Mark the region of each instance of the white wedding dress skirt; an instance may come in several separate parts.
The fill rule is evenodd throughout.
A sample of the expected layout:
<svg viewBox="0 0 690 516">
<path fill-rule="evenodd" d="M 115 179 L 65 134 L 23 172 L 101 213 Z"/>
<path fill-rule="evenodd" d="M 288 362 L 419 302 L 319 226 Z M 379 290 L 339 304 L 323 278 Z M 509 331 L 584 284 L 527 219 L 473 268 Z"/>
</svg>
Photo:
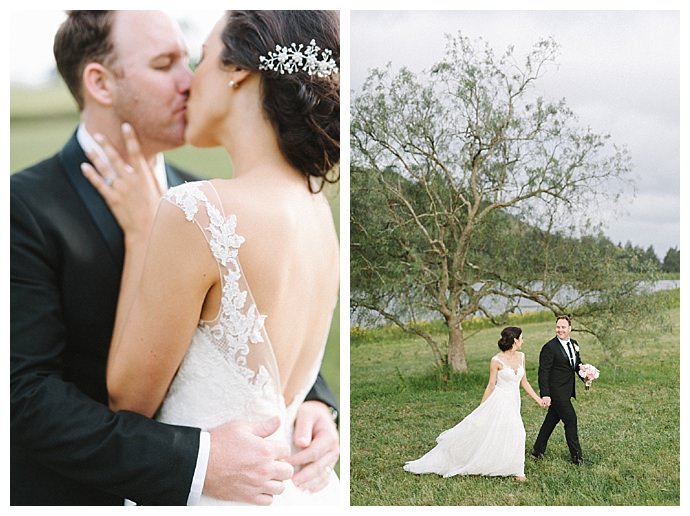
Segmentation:
<svg viewBox="0 0 690 516">
<path fill-rule="evenodd" d="M 206 431 L 228 421 L 261 421 L 277 415 L 281 418 L 281 426 L 270 438 L 284 441 L 294 448 L 292 436 L 296 412 L 316 380 L 320 366 L 327 335 L 317 336 L 322 343 L 320 356 L 309 368 L 301 383 L 302 387 L 287 407 L 284 399 L 274 353 L 264 327 L 265 316 L 259 313 L 238 261 L 238 251 L 245 239 L 235 232 L 236 222 L 234 215 L 225 216 L 219 199 L 212 185 L 207 181 L 187 183 L 169 190 L 166 199 L 183 210 L 188 221 L 196 223 L 203 232 L 220 269 L 223 282 L 221 305 L 218 316 L 212 321 L 201 321 L 156 417 L 160 421 L 171 424 L 198 427 Z M 273 505 L 310 505 L 339 504 L 339 478 L 332 471 L 330 482 L 326 488 L 316 493 L 303 492 L 288 480 L 284 494 L 274 497 Z M 217 505 L 243 505 L 201 496 L 200 504 Z M 217 202 L 211 202 L 208 197 L 215 198 Z"/>
<path fill-rule="evenodd" d="M 520 412 L 520 382 L 524 374 L 524 366 L 518 367 L 517 371 L 502 363 L 503 367 L 498 373 L 495 389 L 488 398 L 464 419 L 455 426 L 441 433 L 437 438 L 437 445 L 431 450 L 419 459 L 408 462 L 403 466 L 404 470 L 415 474 L 434 473 L 447 477 L 459 475 L 514 476 L 524 476 L 525 441 L 526 435 Z M 492 359 L 501 361 L 497 356 Z"/>
</svg>

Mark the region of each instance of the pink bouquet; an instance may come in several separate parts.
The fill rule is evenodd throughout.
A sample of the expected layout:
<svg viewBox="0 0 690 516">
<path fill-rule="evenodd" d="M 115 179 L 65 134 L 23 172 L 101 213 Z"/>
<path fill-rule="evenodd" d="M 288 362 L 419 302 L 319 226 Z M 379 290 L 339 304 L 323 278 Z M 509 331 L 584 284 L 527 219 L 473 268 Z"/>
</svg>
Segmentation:
<svg viewBox="0 0 690 516">
<path fill-rule="evenodd" d="M 589 390 L 591 386 L 593 381 L 599 377 L 599 370 L 591 364 L 580 364 L 579 369 L 579 374 L 585 381 L 585 389 Z"/>
</svg>

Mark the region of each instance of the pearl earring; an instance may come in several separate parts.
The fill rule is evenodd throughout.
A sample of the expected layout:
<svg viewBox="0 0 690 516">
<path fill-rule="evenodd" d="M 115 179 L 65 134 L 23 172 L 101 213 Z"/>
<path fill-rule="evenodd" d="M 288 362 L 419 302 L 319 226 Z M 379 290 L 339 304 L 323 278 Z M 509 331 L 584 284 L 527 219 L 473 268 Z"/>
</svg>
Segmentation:
<svg viewBox="0 0 690 516">
<path fill-rule="evenodd" d="M 233 79 L 228 82 L 228 85 L 229 87 L 234 89 L 238 88 L 238 86 Z"/>
</svg>

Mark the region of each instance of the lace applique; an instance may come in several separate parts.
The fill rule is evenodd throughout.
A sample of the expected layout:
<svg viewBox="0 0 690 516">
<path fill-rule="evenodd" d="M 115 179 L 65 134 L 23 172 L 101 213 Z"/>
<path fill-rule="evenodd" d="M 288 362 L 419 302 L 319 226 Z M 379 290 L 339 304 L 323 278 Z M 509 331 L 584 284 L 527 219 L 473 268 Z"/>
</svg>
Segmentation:
<svg viewBox="0 0 690 516">
<path fill-rule="evenodd" d="M 204 201 L 205 197 L 203 193 L 194 183 L 185 183 L 169 190 L 165 193 L 165 198 L 183 210 L 188 221 L 192 221 L 197 213 L 199 201 Z"/>
<path fill-rule="evenodd" d="M 184 211 L 186 219 L 195 222 L 203 231 L 213 255 L 220 267 L 221 276 L 223 281 L 220 311 L 215 322 L 200 321 L 199 330 L 208 335 L 209 339 L 229 364 L 237 368 L 236 372 L 266 395 L 274 396 L 279 392 L 277 370 L 269 343 L 265 341 L 264 323 L 267 316 L 260 314 L 246 287 L 238 259 L 239 248 L 245 241 L 244 237 L 236 233 L 237 221 L 235 214 L 225 217 L 221 211 L 209 201 L 206 195 L 198 185 L 203 183 L 189 183 L 170 189 L 165 198 Z M 206 210 L 199 210 L 202 205 Z"/>
<path fill-rule="evenodd" d="M 224 266 L 233 265 L 236 270 L 237 266 L 237 258 L 239 247 L 244 243 L 245 239 L 241 236 L 235 233 L 237 221 L 235 215 L 231 215 L 226 218 L 224 218 L 221 212 L 214 206 L 207 204 L 207 208 L 210 221 L 209 227 L 207 228 L 211 235 L 210 246 L 215 258 Z"/>
</svg>

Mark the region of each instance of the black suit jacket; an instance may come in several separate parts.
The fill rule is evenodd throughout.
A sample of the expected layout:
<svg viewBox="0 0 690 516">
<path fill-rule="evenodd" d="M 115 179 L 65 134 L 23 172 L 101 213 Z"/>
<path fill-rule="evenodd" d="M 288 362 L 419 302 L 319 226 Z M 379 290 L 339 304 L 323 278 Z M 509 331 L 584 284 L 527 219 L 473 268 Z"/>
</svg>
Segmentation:
<svg viewBox="0 0 690 516">
<path fill-rule="evenodd" d="M 556 336 L 543 346 L 539 358 L 538 379 L 541 397 L 548 396 L 555 400 L 562 400 L 576 397 L 575 386 L 575 376 L 581 362 L 579 353 L 576 349 L 572 349 L 575 353 L 576 369 L 572 369 L 568 356 Z M 570 340 L 574 348 L 577 344 L 577 341 L 571 338 Z"/>
<path fill-rule="evenodd" d="M 11 256 L 11 370 L 10 385 L 11 435 L 10 504 L 15 505 L 120 505 L 125 497 L 146 505 L 186 504 L 198 455 L 199 429 L 162 424 L 140 415 L 125 411 L 114 413 L 108 409 L 105 370 L 117 302 L 124 251 L 122 231 L 102 198 L 84 177 L 78 165 L 87 160 L 74 135 L 57 155 L 10 177 Z M 332 394 L 320 377 L 309 396 L 336 407 Z M 195 178 L 168 166 L 168 178 L 170 186 Z"/>
</svg>

